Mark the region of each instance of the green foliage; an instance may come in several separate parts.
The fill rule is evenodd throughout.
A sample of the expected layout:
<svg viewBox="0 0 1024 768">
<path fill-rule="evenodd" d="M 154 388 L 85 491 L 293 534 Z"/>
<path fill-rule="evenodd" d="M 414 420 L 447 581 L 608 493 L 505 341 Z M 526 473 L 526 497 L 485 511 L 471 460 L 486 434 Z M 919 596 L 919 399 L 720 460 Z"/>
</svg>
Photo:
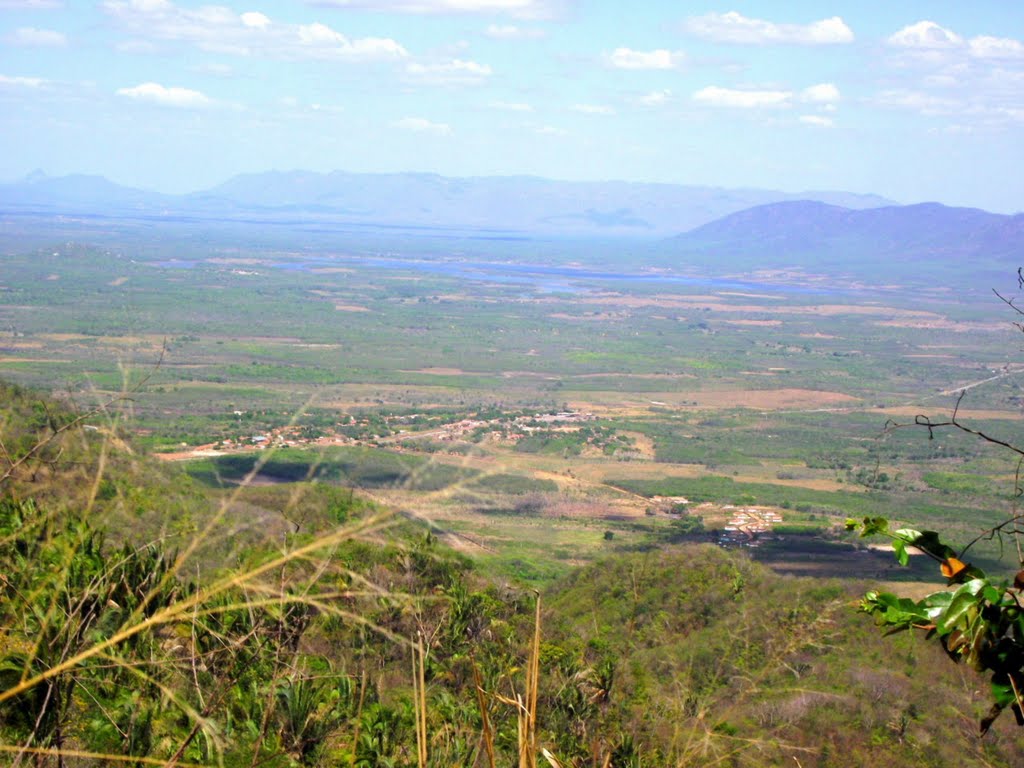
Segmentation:
<svg viewBox="0 0 1024 768">
<path fill-rule="evenodd" d="M 667 540 L 675 542 L 682 541 L 687 539 L 704 533 L 705 529 L 703 517 L 699 515 L 685 514 L 676 519 L 671 521 L 667 529 Z"/>
<path fill-rule="evenodd" d="M 1018 594 L 1024 580 L 1020 575 L 1013 585 L 992 580 L 981 570 L 962 561 L 963 553 L 944 543 L 936 532 L 905 529 L 890 531 L 887 519 L 877 517 L 846 521 L 848 529 L 860 531 L 861 536 L 885 535 L 891 538 L 896 559 L 905 566 L 909 559 L 908 548 L 913 547 L 935 560 L 951 586 L 956 585 L 957 589 L 938 591 L 916 601 L 889 593 L 869 592 L 863 597 L 862 610 L 877 615 L 882 624 L 897 630 L 920 629 L 937 638 L 952 659 L 964 662 L 979 672 L 991 674 L 992 709 L 981 721 L 981 730 L 984 734 L 1003 710 L 1010 706 L 1020 726 L 1024 724 L 1024 619 Z"/>
</svg>

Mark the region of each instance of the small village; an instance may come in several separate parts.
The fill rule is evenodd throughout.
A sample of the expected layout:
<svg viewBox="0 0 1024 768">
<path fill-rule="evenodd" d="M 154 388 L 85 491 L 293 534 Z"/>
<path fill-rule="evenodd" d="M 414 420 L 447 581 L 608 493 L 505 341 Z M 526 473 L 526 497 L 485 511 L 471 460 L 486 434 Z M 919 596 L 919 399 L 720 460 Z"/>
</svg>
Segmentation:
<svg viewBox="0 0 1024 768">
<path fill-rule="evenodd" d="M 540 431 L 558 431 L 571 432 L 579 430 L 581 425 L 598 419 L 593 413 L 578 411 L 561 411 L 554 413 L 536 413 L 528 416 L 500 417 L 489 419 L 468 418 L 423 429 L 413 430 L 402 428 L 400 424 L 413 420 L 417 415 L 393 417 L 387 426 L 395 429 L 389 434 L 372 434 L 367 431 L 371 420 L 351 417 L 351 423 L 345 432 L 341 423 L 332 428 L 320 429 L 316 436 L 310 436 L 308 428 L 296 423 L 261 431 L 251 435 L 229 438 L 193 447 L 182 444 L 180 450 L 157 454 L 161 459 L 173 461 L 256 451 L 272 447 L 386 446 L 397 451 L 413 449 L 409 441 L 426 440 L 452 444 L 478 441 L 487 436 L 513 442 Z M 245 412 L 235 411 L 235 417 L 241 417 Z"/>
<path fill-rule="evenodd" d="M 775 525 L 782 523 L 782 517 L 775 511 L 749 506 L 738 507 L 733 505 L 724 505 L 721 509 L 730 513 L 730 518 L 722 529 L 718 537 L 718 543 L 722 546 L 742 546 L 750 548 L 758 548 L 765 539 L 765 534 L 770 533 Z"/>
</svg>

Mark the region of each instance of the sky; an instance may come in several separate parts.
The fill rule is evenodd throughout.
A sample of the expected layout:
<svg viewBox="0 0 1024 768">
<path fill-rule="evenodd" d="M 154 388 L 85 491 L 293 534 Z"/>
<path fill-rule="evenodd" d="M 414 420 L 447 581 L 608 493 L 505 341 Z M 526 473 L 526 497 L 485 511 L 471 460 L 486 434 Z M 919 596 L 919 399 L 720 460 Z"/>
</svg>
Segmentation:
<svg viewBox="0 0 1024 768">
<path fill-rule="evenodd" d="M 1024 6 L 1014 0 L 859 2 L 663 2 L 659 0 L 216 0 L 0 0 L 0 180 L 15 180 L 39 168 L 49 174 L 96 173 L 123 184 L 173 193 L 209 188 L 239 173 L 278 170 L 381 172 L 421 171 L 453 176 L 533 175 L 568 180 L 623 180 L 786 190 L 830 189 L 879 194 L 904 203 L 931 200 L 1004 212 L 1024 211 Z"/>
</svg>

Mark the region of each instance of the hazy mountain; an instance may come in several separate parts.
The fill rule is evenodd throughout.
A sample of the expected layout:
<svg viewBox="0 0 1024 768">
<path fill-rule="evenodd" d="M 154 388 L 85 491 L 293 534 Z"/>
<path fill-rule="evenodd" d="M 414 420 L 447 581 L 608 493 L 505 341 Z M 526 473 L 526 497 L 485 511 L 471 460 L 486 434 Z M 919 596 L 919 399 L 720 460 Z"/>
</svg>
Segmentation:
<svg viewBox="0 0 1024 768">
<path fill-rule="evenodd" d="M 877 196 L 825 191 L 796 194 L 754 189 L 732 189 L 664 184 L 617 182 L 565 182 L 533 177 L 489 177 L 455 178 L 419 173 L 388 174 L 318 173 L 295 171 L 240 175 L 210 189 L 185 195 L 167 195 L 123 187 L 97 176 L 49 177 L 36 173 L 15 184 L 0 185 L 0 207 L 7 210 L 34 210 L 38 212 L 178 216 L 276 221 L 314 221 L 322 225 L 339 225 L 494 230 L 518 234 L 565 235 L 634 235 L 657 237 L 696 227 L 737 211 L 777 201 L 807 198 L 850 208 L 870 208 L 891 203 Z"/>
<path fill-rule="evenodd" d="M 523 232 L 617 234 L 653 234 L 697 226 L 727 214 L 764 203 L 805 197 L 854 208 L 892 204 L 881 197 L 837 192 L 793 194 L 757 189 L 730 189 L 650 183 L 554 181 L 537 177 L 485 177 L 453 178 L 430 174 L 352 174 L 339 171 L 327 174 L 296 171 L 240 175 L 214 188 L 190 197 L 199 203 L 241 210 L 333 212 L 344 218 L 378 223 L 491 228 Z"/>
<path fill-rule="evenodd" d="M 121 186 L 101 176 L 79 174 L 60 177 L 50 177 L 37 170 L 20 181 L 12 184 L 0 184 L 0 206 L 6 209 L 46 208 L 63 213 L 88 213 L 106 211 L 117 213 L 150 209 L 157 210 L 166 206 L 173 197 L 154 192 Z"/>
<path fill-rule="evenodd" d="M 857 210 L 813 201 L 777 202 L 734 213 L 675 237 L 668 242 L 666 250 L 691 263 L 727 262 L 731 264 L 815 267 L 849 265 L 853 268 L 895 263 L 925 268 L 931 263 L 969 263 L 980 268 L 1014 268 L 1024 261 L 1024 214 L 1002 215 L 971 208 L 949 207 L 936 203 Z"/>
</svg>

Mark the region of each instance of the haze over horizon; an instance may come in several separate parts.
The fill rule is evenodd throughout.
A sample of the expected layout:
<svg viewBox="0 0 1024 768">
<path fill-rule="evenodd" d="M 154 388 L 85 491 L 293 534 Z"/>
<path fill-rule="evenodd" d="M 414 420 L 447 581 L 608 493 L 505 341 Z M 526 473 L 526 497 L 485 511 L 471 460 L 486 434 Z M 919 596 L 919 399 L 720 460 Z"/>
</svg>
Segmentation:
<svg viewBox="0 0 1024 768">
<path fill-rule="evenodd" d="M 1024 178 L 1017 172 L 1024 157 L 1024 16 L 1011 5 L 908 2 L 897 8 L 869 8 L 849 2 L 751 2 L 678 8 L 652 2 L 625 9 L 616 3 L 557 0 L 325 0 L 315 2 L 139 0 L 74 3 L 57 0 L 0 0 L 0 125 L 10 149 L 0 157 L 0 179 L 19 179 L 39 168 L 49 175 L 96 174 L 128 186 L 180 193 L 212 187 L 242 173 L 297 169 L 364 173 L 427 172 L 453 177 L 529 175 L 564 180 L 613 180 L 791 191 L 834 190 L 876 194 L 906 203 L 930 200 L 1012 214 L 1024 208 Z"/>
</svg>

